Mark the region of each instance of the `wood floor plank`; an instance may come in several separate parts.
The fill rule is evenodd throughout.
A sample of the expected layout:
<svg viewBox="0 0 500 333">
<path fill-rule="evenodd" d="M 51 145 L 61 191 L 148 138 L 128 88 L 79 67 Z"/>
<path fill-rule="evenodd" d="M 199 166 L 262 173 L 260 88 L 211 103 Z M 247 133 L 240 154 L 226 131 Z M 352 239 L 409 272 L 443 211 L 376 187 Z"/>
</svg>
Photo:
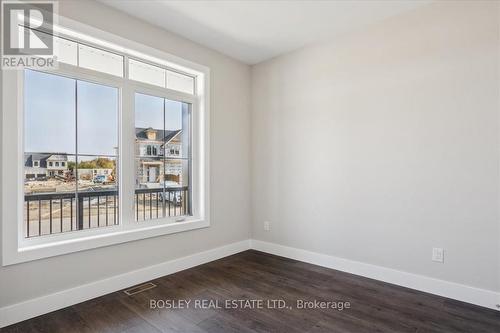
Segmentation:
<svg viewBox="0 0 500 333">
<path fill-rule="evenodd" d="M 78 314 L 84 321 L 87 327 L 90 327 L 92 332 L 112 333 L 124 331 L 133 327 L 143 325 L 145 321 L 135 313 L 122 305 L 118 299 L 110 299 L 94 304 L 90 306 L 84 302 L 73 307 Z"/>
<path fill-rule="evenodd" d="M 224 313 L 220 313 L 199 323 L 199 326 L 207 332 L 210 333 L 256 333 L 256 331 L 247 326 L 246 323 L 237 321 L 232 317 Z"/>
<path fill-rule="evenodd" d="M 164 332 L 219 333 L 309 332 L 366 333 L 380 332 L 387 333 L 500 333 L 500 312 L 464 303 L 358 276 L 256 251 L 250 250 L 154 280 L 157 287 L 132 296 L 117 292 L 82 303 L 4 328 L 1 333 L 89 332 L 152 333 Z M 254 300 L 266 300 L 279 299 L 287 303 L 287 308 L 265 308 L 238 309 L 222 307 L 197 308 L 194 303 L 201 300 L 220 305 L 229 300 Z M 296 304 L 299 299 L 325 301 L 349 301 L 351 307 L 342 311 L 331 309 L 297 309 Z M 164 308 L 151 308 L 151 300 L 188 300 L 192 302 L 190 307 L 170 309 Z"/>
</svg>

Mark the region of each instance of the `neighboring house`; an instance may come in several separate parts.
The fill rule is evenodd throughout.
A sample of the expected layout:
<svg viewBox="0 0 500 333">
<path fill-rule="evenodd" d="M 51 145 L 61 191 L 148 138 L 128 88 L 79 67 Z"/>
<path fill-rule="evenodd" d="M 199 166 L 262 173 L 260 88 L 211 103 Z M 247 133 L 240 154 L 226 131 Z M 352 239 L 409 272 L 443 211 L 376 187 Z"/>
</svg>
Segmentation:
<svg viewBox="0 0 500 333">
<path fill-rule="evenodd" d="M 168 160 L 168 158 L 177 158 L 182 156 L 182 145 L 180 139 L 181 130 L 173 131 L 163 130 L 159 130 L 151 128 L 136 128 L 136 138 L 135 153 L 138 158 L 136 159 L 137 185 L 149 186 L 153 183 L 159 183 L 165 180 L 174 181 L 181 184 L 182 164 L 181 160 Z M 163 157 L 164 159 L 163 148 L 165 144 L 165 157 L 167 158 L 164 171 L 163 164 Z"/>
<path fill-rule="evenodd" d="M 69 171 L 68 166 L 68 159 L 66 153 L 25 153 L 24 160 L 25 158 L 25 179 L 36 179 L 59 176 L 60 177 L 65 177 Z"/>
</svg>

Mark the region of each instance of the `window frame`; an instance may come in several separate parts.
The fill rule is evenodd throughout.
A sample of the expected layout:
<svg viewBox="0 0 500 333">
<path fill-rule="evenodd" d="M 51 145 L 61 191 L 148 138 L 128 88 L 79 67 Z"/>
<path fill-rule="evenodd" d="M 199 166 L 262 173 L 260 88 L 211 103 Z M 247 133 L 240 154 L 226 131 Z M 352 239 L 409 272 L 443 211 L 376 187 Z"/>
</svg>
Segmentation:
<svg viewBox="0 0 500 333">
<path fill-rule="evenodd" d="M 63 34 L 68 31 L 75 35 L 77 40 L 105 50 L 111 46 L 113 52 L 120 52 L 124 57 L 124 78 L 81 67 L 60 63 L 57 70 L 39 71 L 119 88 L 118 142 L 119 148 L 117 160 L 118 166 L 119 225 L 54 234 L 31 238 L 23 238 L 24 194 L 23 184 L 24 174 L 23 112 L 24 71 L 2 71 L 3 93 L 2 108 L 3 120 L 2 125 L 3 137 L 15 138 L 8 141 L 2 139 L 1 207 L 16 207 L 16 209 L 1 209 L 2 225 L 2 266 L 90 249 L 163 235 L 186 231 L 210 226 L 209 195 L 209 138 L 210 72 L 209 68 L 94 28 L 59 16 L 58 34 Z M 191 159 L 192 163 L 190 177 L 192 214 L 179 223 L 179 216 L 137 223 L 134 218 L 135 173 L 134 162 L 134 145 L 135 135 L 134 92 L 144 93 L 191 104 Z M 128 56 L 144 62 L 148 61 L 182 73 L 188 73 L 195 78 L 195 91 L 193 95 L 133 80 L 128 78 Z M 16 163 L 6 163 L 12 155 L 16 157 Z"/>
</svg>

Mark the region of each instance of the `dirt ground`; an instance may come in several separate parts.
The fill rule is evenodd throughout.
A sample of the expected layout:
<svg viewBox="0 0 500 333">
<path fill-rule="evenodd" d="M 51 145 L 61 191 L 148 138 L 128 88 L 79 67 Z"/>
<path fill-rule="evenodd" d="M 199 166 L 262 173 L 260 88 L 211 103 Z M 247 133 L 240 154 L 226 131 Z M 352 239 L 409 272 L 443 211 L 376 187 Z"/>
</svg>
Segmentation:
<svg viewBox="0 0 500 333">
<path fill-rule="evenodd" d="M 76 187 L 76 181 L 66 181 L 55 179 L 47 179 L 49 180 L 41 181 L 34 180 L 32 181 L 26 181 L 24 185 L 25 194 L 43 193 L 64 192 L 71 192 L 75 191 Z M 107 189 L 114 186 L 116 184 L 96 184 L 90 180 L 79 180 L 78 185 L 79 191 L 83 191 L 91 189 L 97 190 L 100 189 Z"/>
</svg>

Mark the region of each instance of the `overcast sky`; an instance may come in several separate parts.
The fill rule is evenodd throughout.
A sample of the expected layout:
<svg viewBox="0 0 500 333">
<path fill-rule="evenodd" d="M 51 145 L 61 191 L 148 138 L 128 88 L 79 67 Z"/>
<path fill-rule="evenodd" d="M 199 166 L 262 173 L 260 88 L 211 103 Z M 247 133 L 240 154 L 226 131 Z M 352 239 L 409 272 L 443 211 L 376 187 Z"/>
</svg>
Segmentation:
<svg viewBox="0 0 500 333">
<path fill-rule="evenodd" d="M 25 152 L 62 152 L 75 155 L 76 138 L 75 134 L 76 114 L 78 114 L 78 153 L 92 155 L 115 155 L 115 148 L 118 144 L 118 89 L 82 81 L 77 81 L 78 107 L 78 113 L 75 106 L 75 80 L 63 77 L 27 70 L 25 74 Z M 136 127 L 152 127 L 156 129 L 163 129 L 163 99 L 151 96 L 136 94 L 135 111 Z M 182 125 L 182 102 L 166 100 L 165 105 L 165 128 L 169 130 L 180 129 Z"/>
</svg>

